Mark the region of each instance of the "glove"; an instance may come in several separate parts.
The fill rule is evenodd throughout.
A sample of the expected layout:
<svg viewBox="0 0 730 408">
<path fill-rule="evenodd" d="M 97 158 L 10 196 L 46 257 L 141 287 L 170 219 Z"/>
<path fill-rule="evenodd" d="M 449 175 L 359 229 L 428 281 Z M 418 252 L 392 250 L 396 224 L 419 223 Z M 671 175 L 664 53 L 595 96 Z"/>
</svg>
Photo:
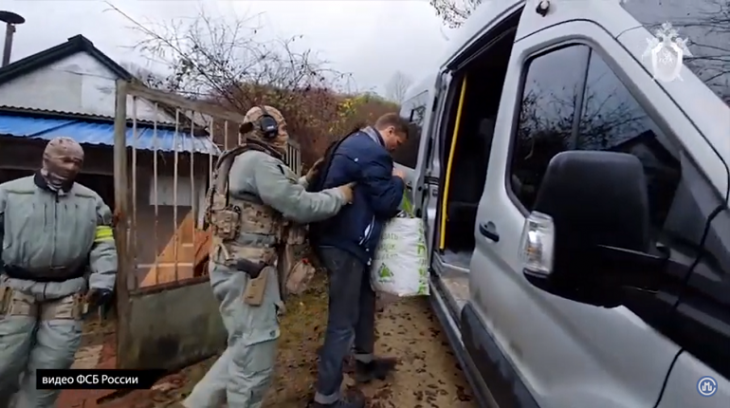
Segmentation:
<svg viewBox="0 0 730 408">
<path fill-rule="evenodd" d="M 338 187 L 336 189 L 340 191 L 343 195 L 345 199 L 348 204 L 351 204 L 353 199 L 353 189 L 356 183 L 352 182 Z"/>
<path fill-rule="evenodd" d="M 112 296 L 112 291 L 106 289 L 102 289 L 90 288 L 85 297 L 89 307 L 95 307 L 104 306 L 111 302 Z"/>
<path fill-rule="evenodd" d="M 91 288 L 85 296 L 85 300 L 88 305 L 90 310 L 98 309 L 102 320 L 106 320 L 109 313 L 112 307 L 111 302 L 113 298 L 113 292 L 109 290 L 105 289 L 99 289 Z"/>
<path fill-rule="evenodd" d="M 307 183 L 311 183 L 318 174 L 324 162 L 324 158 L 320 158 L 320 159 L 316 161 L 308 171 L 305 176 Z"/>
</svg>

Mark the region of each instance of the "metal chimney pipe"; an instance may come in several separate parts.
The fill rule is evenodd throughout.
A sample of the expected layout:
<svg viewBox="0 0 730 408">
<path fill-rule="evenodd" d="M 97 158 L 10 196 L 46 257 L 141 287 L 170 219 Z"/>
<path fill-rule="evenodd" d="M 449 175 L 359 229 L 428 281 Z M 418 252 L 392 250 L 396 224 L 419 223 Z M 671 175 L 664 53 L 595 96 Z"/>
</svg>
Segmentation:
<svg viewBox="0 0 730 408">
<path fill-rule="evenodd" d="M 15 31 L 15 27 L 14 24 L 6 23 L 6 29 L 4 45 L 2 61 L 1 67 L 8 65 L 10 61 L 12 46 L 13 35 Z"/>
<path fill-rule="evenodd" d="M 1 68 L 9 64 L 11 55 L 13 40 L 13 36 L 15 32 L 15 25 L 22 24 L 26 21 L 23 17 L 13 12 L 0 10 L 0 21 L 6 22 L 6 31 L 3 52 Z"/>
</svg>

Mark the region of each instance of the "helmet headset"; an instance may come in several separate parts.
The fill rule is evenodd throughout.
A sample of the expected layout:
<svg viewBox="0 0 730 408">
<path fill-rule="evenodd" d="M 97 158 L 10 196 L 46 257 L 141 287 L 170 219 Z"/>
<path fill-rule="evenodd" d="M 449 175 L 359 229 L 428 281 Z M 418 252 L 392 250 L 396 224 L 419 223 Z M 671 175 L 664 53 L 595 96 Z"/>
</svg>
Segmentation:
<svg viewBox="0 0 730 408">
<path fill-rule="evenodd" d="M 273 139 L 277 137 L 279 132 L 279 126 L 277 120 L 273 116 L 269 114 L 265 107 L 262 105 L 258 106 L 262 113 L 261 117 L 257 121 L 259 129 L 262 135 L 266 139 Z"/>
</svg>

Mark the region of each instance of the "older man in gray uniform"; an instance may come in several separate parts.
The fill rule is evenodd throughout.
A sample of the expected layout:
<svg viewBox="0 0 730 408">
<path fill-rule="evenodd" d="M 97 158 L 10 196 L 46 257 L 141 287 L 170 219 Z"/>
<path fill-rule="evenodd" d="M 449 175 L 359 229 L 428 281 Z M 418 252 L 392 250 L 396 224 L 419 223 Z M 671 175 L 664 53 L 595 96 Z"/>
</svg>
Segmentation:
<svg viewBox="0 0 730 408">
<path fill-rule="evenodd" d="M 319 221 L 333 216 L 352 199 L 352 186 L 346 185 L 314 193 L 305 191 L 308 183 L 314 175 L 312 171 L 300 179 L 281 161 L 287 149 L 288 135 L 284 118 L 278 110 L 269 106 L 258 106 L 248 111 L 239 131 L 246 137 L 244 144 L 223 154 L 217 163 L 215 181 L 209 192 L 207 218 L 213 229 L 213 242 L 211 247 L 210 278 L 213 292 L 221 302 L 220 311 L 229 335 L 227 349 L 193 391 L 183 404 L 187 408 L 216 408 L 225 403 L 232 408 L 260 408 L 272 377 L 275 358 L 276 342 L 280 334 L 278 316 L 283 310 L 282 296 L 287 292 L 301 292 L 312 274 L 312 269 L 296 259 L 288 249 L 303 242 L 303 224 Z"/>
<path fill-rule="evenodd" d="M 34 175 L 0 184 L 0 304 L 0 407 L 5 408 L 18 383 L 19 376 L 23 372 L 16 408 L 49 408 L 55 406 L 59 390 L 36 390 L 36 369 L 69 369 L 73 363 L 75 354 L 80 345 L 82 325 L 81 318 L 89 304 L 98 304 L 109 300 L 115 283 L 117 256 L 111 225 L 113 215 L 98 194 L 74 181 L 83 162 L 83 150 L 79 144 L 68 138 L 56 138 L 49 142 L 44 152 L 42 169 Z"/>
</svg>

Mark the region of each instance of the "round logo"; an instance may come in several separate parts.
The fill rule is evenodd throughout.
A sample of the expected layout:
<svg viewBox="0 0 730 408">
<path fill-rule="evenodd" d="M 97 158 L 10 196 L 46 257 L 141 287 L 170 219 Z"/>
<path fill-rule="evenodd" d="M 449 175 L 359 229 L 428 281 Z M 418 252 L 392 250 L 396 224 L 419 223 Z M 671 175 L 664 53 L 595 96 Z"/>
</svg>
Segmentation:
<svg viewBox="0 0 730 408">
<path fill-rule="evenodd" d="M 700 395 L 704 397 L 709 397 L 714 395 L 717 391 L 717 384 L 716 380 L 712 377 L 708 376 L 703 376 L 705 377 L 700 378 L 697 384 L 697 390 Z"/>
</svg>

